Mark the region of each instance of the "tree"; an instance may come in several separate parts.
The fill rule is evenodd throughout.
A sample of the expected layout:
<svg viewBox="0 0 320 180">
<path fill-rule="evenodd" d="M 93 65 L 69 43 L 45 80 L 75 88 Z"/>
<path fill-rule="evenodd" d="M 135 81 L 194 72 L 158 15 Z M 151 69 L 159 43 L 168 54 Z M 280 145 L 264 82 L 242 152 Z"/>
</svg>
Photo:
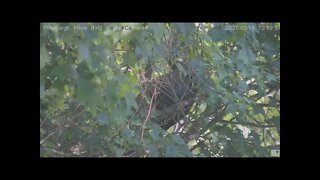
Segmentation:
<svg viewBox="0 0 320 180">
<path fill-rule="evenodd" d="M 124 156 L 135 157 L 262 157 L 279 156 L 280 148 L 280 23 L 58 23 L 41 23 L 40 28 L 40 157 L 66 157 L 75 156 L 98 157 Z M 195 99 L 190 105 L 190 110 L 180 118 L 183 122 L 164 130 L 153 119 L 163 112 L 153 106 L 159 101 L 154 94 L 159 77 L 167 76 L 175 70 L 180 74 L 187 75 L 188 69 L 185 65 L 191 62 L 201 62 L 202 71 L 193 71 L 197 89 Z"/>
</svg>

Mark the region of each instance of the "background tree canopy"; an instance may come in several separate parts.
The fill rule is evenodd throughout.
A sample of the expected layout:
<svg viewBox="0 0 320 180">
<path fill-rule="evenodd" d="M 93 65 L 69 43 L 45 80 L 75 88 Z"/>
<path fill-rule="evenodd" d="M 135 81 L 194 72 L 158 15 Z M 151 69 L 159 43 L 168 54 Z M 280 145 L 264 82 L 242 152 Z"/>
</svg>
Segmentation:
<svg viewBox="0 0 320 180">
<path fill-rule="evenodd" d="M 280 156 L 280 23 L 40 23 L 40 157 L 191 157 L 265 157 Z M 191 83 L 197 90 L 190 105 L 190 111 L 182 116 L 175 126 L 163 128 L 154 119 L 163 115 L 165 111 L 159 111 L 155 106 L 160 100 L 154 92 L 162 77 L 166 77 L 174 71 L 186 78 L 189 72 L 186 64 L 193 64 L 193 78 Z"/>
</svg>

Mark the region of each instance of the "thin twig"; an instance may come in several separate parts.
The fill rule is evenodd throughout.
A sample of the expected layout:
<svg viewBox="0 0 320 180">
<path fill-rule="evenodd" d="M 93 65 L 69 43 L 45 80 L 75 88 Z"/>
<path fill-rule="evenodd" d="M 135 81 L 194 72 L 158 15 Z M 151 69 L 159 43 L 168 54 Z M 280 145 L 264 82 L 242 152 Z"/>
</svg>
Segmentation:
<svg viewBox="0 0 320 180">
<path fill-rule="evenodd" d="M 132 152 L 132 153 L 125 156 L 123 157 L 130 157 L 137 153 L 137 151 L 136 151 Z"/>
<path fill-rule="evenodd" d="M 141 141 L 143 139 L 144 131 L 145 127 L 147 122 L 150 118 L 151 111 L 154 99 L 155 99 L 156 92 L 156 88 L 155 88 L 152 96 L 148 112 L 146 119 L 144 121 L 141 134 Z"/>
<path fill-rule="evenodd" d="M 46 115 L 46 117 L 42 120 L 40 124 L 40 128 L 41 128 L 45 120 L 46 121 L 48 117 L 48 115 Z"/>
<path fill-rule="evenodd" d="M 66 155 L 62 152 L 60 152 L 54 149 L 49 148 L 45 147 L 42 147 L 45 149 L 51 151 L 55 153 L 63 156 L 64 155 Z"/>
<path fill-rule="evenodd" d="M 46 136 L 48 137 L 46 137 L 42 140 L 40 141 L 40 145 L 47 139 L 51 136 L 57 132 L 55 131 L 50 133 Z"/>
<path fill-rule="evenodd" d="M 79 104 L 76 108 L 71 114 L 69 118 L 68 116 L 69 121 L 72 121 L 77 118 L 85 112 L 86 108 L 83 106 L 82 106 Z M 80 110 L 81 111 L 77 112 L 76 111 L 79 110 L 80 108 Z M 75 114 L 75 111 L 77 113 Z"/>
<path fill-rule="evenodd" d="M 234 124 L 243 125 L 247 125 L 256 127 L 265 128 L 272 127 L 276 127 L 273 125 L 263 125 L 247 122 L 242 122 L 244 123 L 240 122 L 228 121 L 222 121 L 220 122 Z"/>
</svg>

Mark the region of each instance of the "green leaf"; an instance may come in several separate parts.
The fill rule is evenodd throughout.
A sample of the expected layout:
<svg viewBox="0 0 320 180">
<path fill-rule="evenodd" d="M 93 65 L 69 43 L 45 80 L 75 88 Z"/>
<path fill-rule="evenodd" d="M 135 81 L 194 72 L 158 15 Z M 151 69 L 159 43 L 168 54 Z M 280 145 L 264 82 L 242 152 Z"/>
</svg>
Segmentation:
<svg viewBox="0 0 320 180">
<path fill-rule="evenodd" d="M 227 27 L 230 27 L 224 23 L 214 23 L 214 27 L 208 31 L 208 35 L 211 37 L 212 41 L 223 41 L 232 37 L 234 33 L 234 31 Z"/>
<path fill-rule="evenodd" d="M 134 137 L 134 132 L 128 128 L 124 128 L 121 132 L 122 136 L 126 138 L 127 139 L 132 139 L 130 138 Z"/>
<path fill-rule="evenodd" d="M 248 153 L 248 146 L 246 144 L 246 139 L 244 137 L 242 132 L 238 129 L 237 129 L 236 133 L 232 142 L 232 145 L 237 148 L 237 150 L 240 154 L 245 155 L 249 154 Z"/>
<path fill-rule="evenodd" d="M 155 128 L 150 130 L 150 135 L 153 140 L 153 141 L 157 141 L 161 139 L 160 138 L 161 129 L 157 129 Z"/>
<path fill-rule="evenodd" d="M 129 111 L 132 106 L 134 109 L 138 109 L 138 105 L 136 101 L 136 97 L 135 94 L 134 94 L 130 91 L 126 93 L 126 97 L 127 111 Z"/>
<path fill-rule="evenodd" d="M 159 156 L 159 152 L 157 147 L 153 144 L 151 144 L 147 146 L 147 149 L 150 151 L 149 156 L 152 157 L 158 157 Z"/>
<path fill-rule="evenodd" d="M 242 62 L 238 60 L 236 60 L 236 65 L 237 67 L 240 71 L 242 76 L 246 78 L 249 74 L 248 70 L 245 64 Z"/>
<path fill-rule="evenodd" d="M 280 118 L 276 117 L 274 117 L 269 120 L 275 125 L 278 132 L 279 134 L 280 132 Z"/>
<path fill-rule="evenodd" d="M 198 145 L 201 149 L 201 151 L 205 157 L 211 157 L 212 155 L 210 151 L 208 151 L 208 149 L 206 145 L 202 142 L 202 141 L 198 143 Z"/>
<path fill-rule="evenodd" d="M 233 133 L 231 129 L 227 127 L 219 127 L 218 130 L 219 136 L 223 135 L 230 138 L 233 137 Z"/>
<path fill-rule="evenodd" d="M 256 114 L 260 114 L 264 115 L 265 113 L 264 109 L 262 107 L 258 105 L 257 105 L 255 106 L 254 107 L 253 113 L 254 112 Z"/>
<path fill-rule="evenodd" d="M 248 65 L 255 61 L 256 60 L 256 56 L 253 51 L 250 47 L 245 47 L 241 49 L 238 54 L 237 58 L 243 62 L 244 64 Z"/>
<path fill-rule="evenodd" d="M 238 87 L 242 92 L 246 92 L 248 90 L 248 86 L 245 80 L 240 80 L 238 86 Z"/>
<path fill-rule="evenodd" d="M 177 146 L 169 145 L 166 147 L 166 157 L 175 157 L 179 156 L 179 151 L 177 150 Z"/>
<path fill-rule="evenodd" d="M 267 79 L 268 82 L 272 81 L 276 81 L 276 79 L 275 75 L 270 74 L 267 74 L 266 78 L 267 76 Z"/>
<path fill-rule="evenodd" d="M 123 156 L 125 152 L 125 150 L 124 149 L 115 147 L 116 151 L 116 156 L 119 157 Z"/>
<path fill-rule="evenodd" d="M 251 132 L 250 132 L 249 136 L 251 136 L 255 151 L 256 151 L 258 157 L 259 156 L 266 157 L 266 156 L 270 156 L 270 154 L 266 148 L 266 147 L 261 146 L 262 142 L 261 141 L 260 136 L 257 132 L 253 131 Z"/>
<path fill-rule="evenodd" d="M 103 125 L 109 125 L 110 121 L 108 115 L 105 113 L 99 113 L 97 116 L 97 121 L 101 123 Z"/>
<path fill-rule="evenodd" d="M 154 38 L 156 39 L 157 43 L 160 43 L 163 36 L 163 33 L 164 35 L 166 29 L 165 24 L 161 23 L 149 23 L 149 29 L 154 32 Z"/>
<path fill-rule="evenodd" d="M 128 82 L 128 79 L 123 75 L 118 75 L 114 76 L 114 78 L 118 83 L 118 87 L 117 85 L 118 91 L 117 93 L 119 97 L 125 97 L 127 96 L 127 92 L 131 91 L 133 88 L 133 86 L 129 80 Z M 129 98 L 131 98 L 130 96 L 133 96 L 129 94 Z"/>
<path fill-rule="evenodd" d="M 273 107 L 277 105 L 277 101 L 278 102 L 276 98 L 270 97 L 269 96 L 270 99 L 269 104 L 272 108 L 273 105 Z"/>
<path fill-rule="evenodd" d="M 175 26 L 179 29 L 180 29 L 184 37 L 186 44 L 188 44 L 192 42 L 193 34 L 195 31 L 195 27 L 194 23 L 174 23 Z"/>
<path fill-rule="evenodd" d="M 74 67 L 72 65 L 68 64 L 64 64 L 56 66 L 52 69 L 52 70 L 50 74 L 51 77 L 55 77 L 57 76 L 60 80 L 64 80 L 68 78 L 73 79 L 78 79 L 78 74 Z"/>
<path fill-rule="evenodd" d="M 135 64 L 138 60 L 136 56 L 133 52 L 128 52 L 124 54 L 123 57 L 123 64 L 127 65 L 127 64 L 131 66 L 134 66 Z"/>
<path fill-rule="evenodd" d="M 228 113 L 229 111 L 232 115 L 236 115 L 235 114 L 238 110 L 237 109 L 237 105 L 235 104 L 231 104 L 227 107 L 226 111 L 227 110 Z"/>
<path fill-rule="evenodd" d="M 44 97 L 45 93 L 45 89 L 43 81 L 40 81 L 40 99 L 42 99 Z"/>
<path fill-rule="evenodd" d="M 219 99 L 216 94 L 210 94 L 208 99 L 209 105 L 214 106 L 216 106 L 216 104 L 219 100 Z"/>
<path fill-rule="evenodd" d="M 251 141 L 253 142 L 255 147 L 258 148 L 262 145 L 261 144 L 260 135 L 254 131 L 253 131 L 251 132 L 250 132 L 249 136 L 252 136 L 253 140 Z"/>
<path fill-rule="evenodd" d="M 218 70 L 219 80 L 224 80 L 225 76 L 226 78 L 227 76 L 228 75 L 226 70 L 225 69 L 223 65 L 222 67 L 218 68 L 217 72 Z"/>
<path fill-rule="evenodd" d="M 265 84 L 263 80 L 264 79 L 260 79 L 256 81 L 258 82 L 257 83 L 258 87 L 257 90 L 259 94 L 260 95 L 264 95 L 265 93 L 266 87 L 265 89 Z"/>
<path fill-rule="evenodd" d="M 135 54 L 139 55 L 137 56 L 140 57 L 147 57 L 152 55 L 152 51 L 153 45 L 149 44 L 151 43 L 145 42 L 139 46 L 135 48 Z"/>
<path fill-rule="evenodd" d="M 49 61 L 49 55 L 46 48 L 43 46 L 40 48 L 40 70 L 44 68 L 44 67 Z"/>
<path fill-rule="evenodd" d="M 184 67 L 179 63 L 176 63 L 176 65 L 179 71 L 183 73 L 186 73 L 186 71 Z"/>
<path fill-rule="evenodd" d="M 171 136 L 175 143 L 177 143 L 179 145 L 185 145 L 185 143 L 183 139 L 181 138 L 182 137 L 175 134 L 174 134 Z"/>
<path fill-rule="evenodd" d="M 230 100 L 228 97 L 219 95 L 217 96 L 222 100 L 223 104 L 227 104 L 231 101 Z"/>
<path fill-rule="evenodd" d="M 81 103 L 83 103 L 93 110 L 100 104 L 102 103 L 102 99 L 97 90 L 91 82 L 81 79 L 77 82 L 77 87 L 75 93 L 77 100 Z"/>
<path fill-rule="evenodd" d="M 164 44 L 165 43 L 161 43 L 159 44 L 155 44 L 153 48 L 155 57 L 159 57 L 161 58 L 166 56 L 165 52 L 166 53 L 165 47 L 166 48 Z"/>
<path fill-rule="evenodd" d="M 79 44 L 78 51 L 78 57 L 80 61 L 80 62 L 84 61 L 88 63 L 88 65 L 92 63 L 89 62 L 91 62 L 91 58 L 89 50 L 89 45 L 86 43 L 82 42 Z"/>
</svg>

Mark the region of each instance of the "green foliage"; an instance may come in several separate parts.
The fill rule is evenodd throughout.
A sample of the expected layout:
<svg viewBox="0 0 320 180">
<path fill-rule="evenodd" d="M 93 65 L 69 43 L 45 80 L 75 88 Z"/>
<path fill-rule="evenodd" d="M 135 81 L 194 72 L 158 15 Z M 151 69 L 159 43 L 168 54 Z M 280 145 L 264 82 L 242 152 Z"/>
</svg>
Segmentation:
<svg viewBox="0 0 320 180">
<path fill-rule="evenodd" d="M 71 157 L 75 156 L 96 157 L 132 156 L 147 157 L 270 157 L 272 152 L 280 147 L 280 23 L 274 23 L 83 23 L 41 23 L 40 28 L 40 157 Z M 146 118 L 148 113 L 153 117 L 161 112 L 143 107 L 139 99 L 143 90 L 145 79 L 141 76 L 148 64 L 152 63 L 154 71 L 151 78 L 156 78 L 171 71 L 169 60 L 175 63 L 178 70 L 186 74 L 188 69 L 181 63 L 189 61 L 195 72 L 199 97 L 187 116 L 188 120 L 181 132 L 173 133 L 173 127 L 166 131 Z M 144 116 L 135 116 L 138 112 Z M 151 97 L 146 103 L 151 103 Z"/>
</svg>

